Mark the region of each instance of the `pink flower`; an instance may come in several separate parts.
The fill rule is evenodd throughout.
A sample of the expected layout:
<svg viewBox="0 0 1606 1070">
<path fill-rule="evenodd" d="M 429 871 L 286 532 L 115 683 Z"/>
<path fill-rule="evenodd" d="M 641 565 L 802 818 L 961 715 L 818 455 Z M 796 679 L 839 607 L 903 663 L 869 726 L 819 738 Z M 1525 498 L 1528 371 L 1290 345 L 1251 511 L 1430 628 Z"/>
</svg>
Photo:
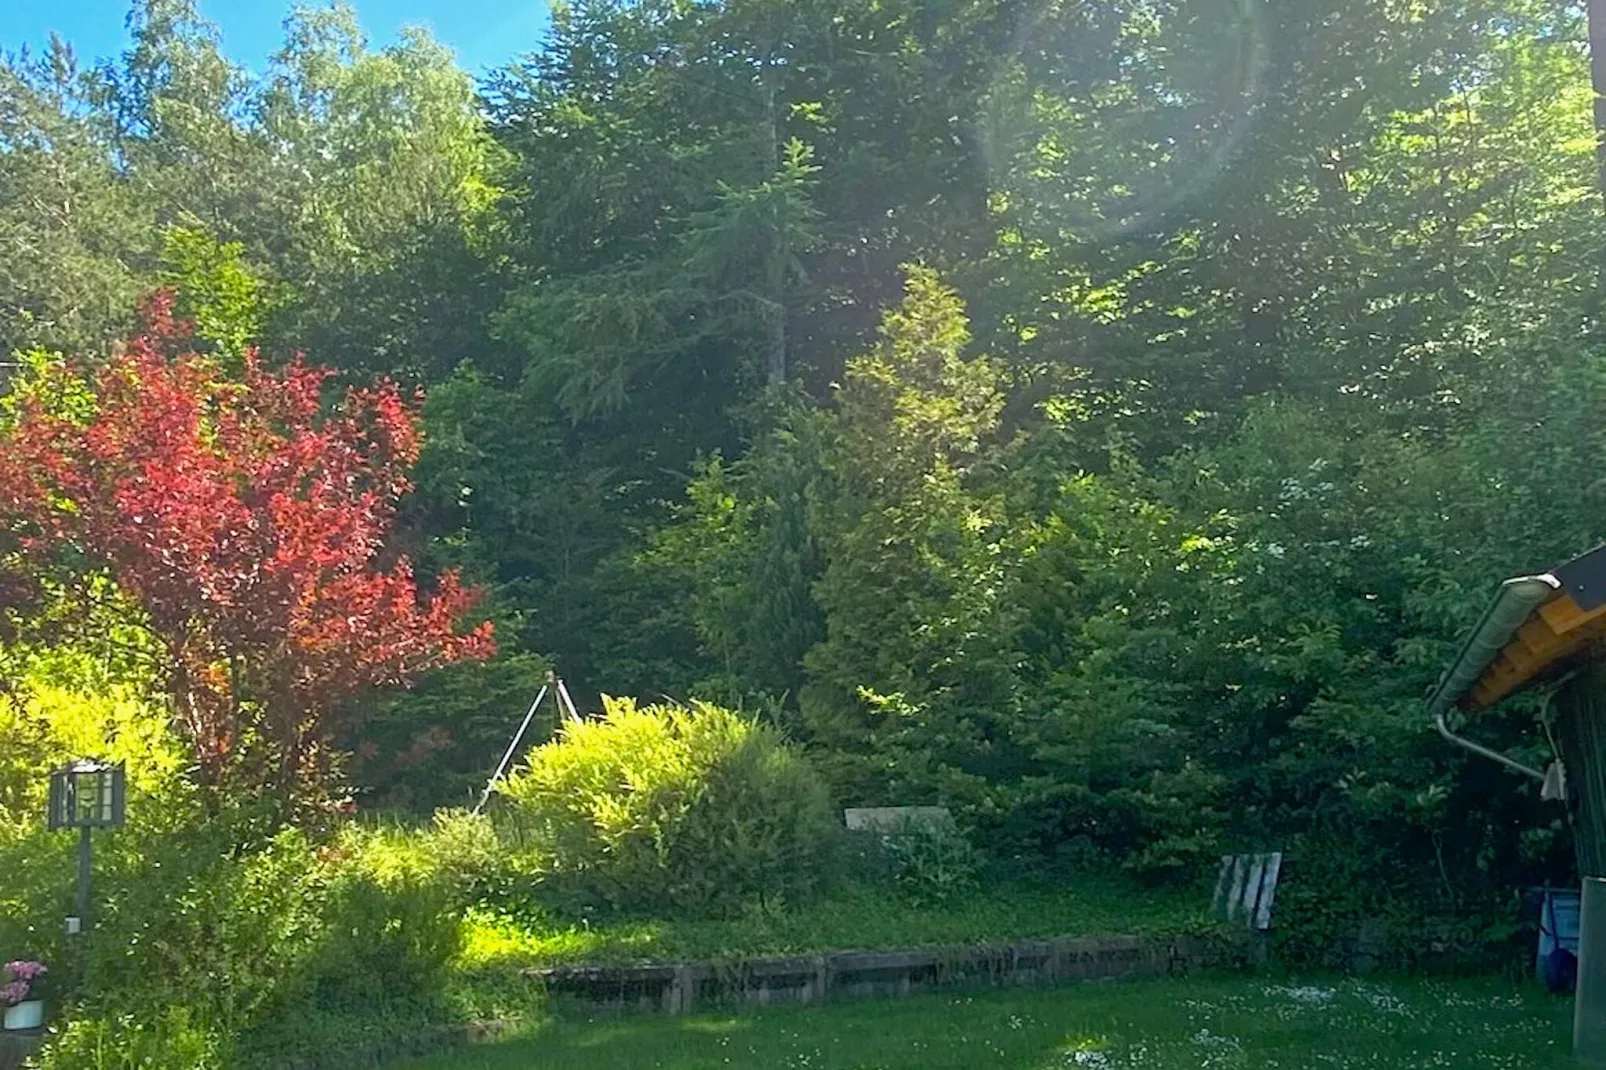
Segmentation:
<svg viewBox="0 0 1606 1070">
<path fill-rule="evenodd" d="M 19 960 L 6 963 L 0 973 L 0 977 L 9 977 L 8 981 L 0 986 L 0 1006 L 14 1006 L 30 998 L 34 981 L 49 971 L 44 964 L 35 961 Z"/>
</svg>

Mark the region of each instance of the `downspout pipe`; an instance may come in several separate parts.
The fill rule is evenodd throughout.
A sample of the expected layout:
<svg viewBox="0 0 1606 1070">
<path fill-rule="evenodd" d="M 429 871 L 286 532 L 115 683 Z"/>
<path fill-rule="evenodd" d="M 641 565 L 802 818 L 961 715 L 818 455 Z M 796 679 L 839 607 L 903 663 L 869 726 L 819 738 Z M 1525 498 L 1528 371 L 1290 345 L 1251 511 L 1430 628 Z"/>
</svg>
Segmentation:
<svg viewBox="0 0 1606 1070">
<path fill-rule="evenodd" d="M 1559 579 L 1548 573 L 1543 575 L 1521 576 L 1505 581 L 1462 647 L 1455 661 L 1440 681 L 1427 706 L 1440 736 L 1455 745 L 1541 781 L 1545 779 L 1544 773 L 1456 734 L 1449 726 L 1448 716 L 1458 698 L 1474 684 L 1536 607 L 1548 599 L 1562 586 Z"/>
<path fill-rule="evenodd" d="M 1542 782 L 1546 779 L 1545 773 L 1532 767 L 1525 765 L 1498 752 L 1456 734 L 1448 727 L 1445 711 L 1440 711 L 1435 718 L 1436 727 L 1440 735 L 1449 741 L 1471 752 L 1495 761 L 1514 771 L 1530 776 Z"/>
</svg>

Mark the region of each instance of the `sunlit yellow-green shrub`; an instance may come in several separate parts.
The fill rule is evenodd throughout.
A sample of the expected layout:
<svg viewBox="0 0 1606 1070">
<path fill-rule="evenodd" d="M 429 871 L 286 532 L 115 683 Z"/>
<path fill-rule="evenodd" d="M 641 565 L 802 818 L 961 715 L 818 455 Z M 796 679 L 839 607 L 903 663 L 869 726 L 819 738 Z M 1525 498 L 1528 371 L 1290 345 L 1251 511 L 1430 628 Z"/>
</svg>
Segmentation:
<svg viewBox="0 0 1606 1070">
<path fill-rule="evenodd" d="M 148 840 L 173 834 L 198 814 L 194 793 L 184 775 L 188 763 L 186 747 L 171 729 L 161 704 L 130 687 L 113 687 L 102 693 L 90 693 L 30 675 L 15 683 L 11 693 L 0 698 L 0 840 L 0 956 L 60 960 L 63 916 L 70 912 L 75 872 L 73 836 L 45 829 L 45 814 L 50 770 L 73 758 L 92 758 L 125 762 L 128 780 L 128 826 L 96 836 L 96 871 L 102 875 L 134 867 Z"/>
<path fill-rule="evenodd" d="M 133 818 L 154 821 L 180 818 L 188 788 L 183 775 L 189 763 L 186 748 L 173 731 L 167 714 L 158 701 L 140 695 L 131 687 L 120 687 L 101 693 L 88 693 L 61 685 L 28 680 L 21 691 L 0 697 L 0 778 L 0 839 L 43 823 L 50 770 L 74 758 L 90 758 L 125 763 Z"/>
<path fill-rule="evenodd" d="M 803 899 L 815 892 L 836 826 L 823 783 L 801 755 L 772 728 L 713 705 L 639 707 L 629 699 L 607 699 L 601 719 L 565 725 L 558 739 L 534 750 L 526 766 L 504 785 L 500 823 L 529 869 L 546 873 L 539 894 L 563 910 L 723 914 L 755 903 L 765 906 Z"/>
<path fill-rule="evenodd" d="M 184 1068 L 188 1070 L 224 1070 L 228 1040 L 184 1007 L 148 1007 L 143 1012 L 82 1018 L 69 1023 L 45 1051 L 39 1064 L 42 1070 L 134 1070 L 138 1068 Z"/>
<path fill-rule="evenodd" d="M 45 1058 L 53 1070 L 135 1066 L 247 1066 L 254 1049 L 242 1040 L 266 1036 L 271 1047 L 289 1043 L 282 1023 L 301 1021 L 308 1007 L 360 1016 L 386 1007 L 413 1021 L 441 1003 L 442 980 L 461 943 L 460 917 L 483 859 L 497 856 L 487 822 L 451 815 L 429 830 L 361 828 L 306 830 L 284 827 L 272 805 L 245 797 L 203 803 L 192 785 L 187 745 L 172 729 L 164 703 L 137 689 L 65 671 L 24 673 L 0 701 L 0 960 L 35 957 L 52 964 L 52 1016 L 62 1029 Z M 95 834 L 92 931 L 82 954 L 69 954 L 61 920 L 73 905 L 75 836 L 44 828 L 49 770 L 78 756 L 123 761 L 128 775 L 127 825 Z"/>
</svg>

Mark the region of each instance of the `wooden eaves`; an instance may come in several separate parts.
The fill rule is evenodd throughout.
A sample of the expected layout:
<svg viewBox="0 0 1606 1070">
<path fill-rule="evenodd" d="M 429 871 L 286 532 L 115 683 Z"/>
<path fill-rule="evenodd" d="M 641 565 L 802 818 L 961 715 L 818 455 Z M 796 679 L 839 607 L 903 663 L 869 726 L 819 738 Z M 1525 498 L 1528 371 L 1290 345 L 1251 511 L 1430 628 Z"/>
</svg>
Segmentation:
<svg viewBox="0 0 1606 1070">
<path fill-rule="evenodd" d="M 1606 548 L 1605 544 L 1546 573 L 1514 577 L 1504 582 L 1429 699 L 1429 713 L 1439 720 L 1453 707 L 1468 713 L 1484 709 L 1529 686 L 1556 678 L 1590 657 L 1606 642 Z"/>
</svg>

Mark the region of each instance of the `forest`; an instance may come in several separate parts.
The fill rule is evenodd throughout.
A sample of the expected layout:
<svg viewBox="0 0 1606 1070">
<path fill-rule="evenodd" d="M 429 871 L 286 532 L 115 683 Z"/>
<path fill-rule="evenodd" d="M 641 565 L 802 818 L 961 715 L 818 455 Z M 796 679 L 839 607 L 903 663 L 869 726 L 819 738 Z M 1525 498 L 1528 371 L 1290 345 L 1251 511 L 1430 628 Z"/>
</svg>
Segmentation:
<svg viewBox="0 0 1606 1070">
<path fill-rule="evenodd" d="M 1500 579 L 1563 561 L 1606 538 L 1606 421 L 1606 218 L 1585 7 L 1528 0 L 1101 0 L 576 0 L 508 66 L 476 80 L 423 31 L 374 49 L 348 6 L 297 10 L 270 64 L 244 67 L 189 0 L 135 0 L 126 53 L 79 57 L 68 42 L 6 53 L 0 77 L 0 863 L 70 881 L 69 844 L 41 847 L 39 770 L 113 724 L 156 831 L 107 857 L 132 874 L 187 820 L 219 856 L 331 849 L 342 813 L 413 823 L 473 802 L 548 672 L 627 733 L 640 706 L 735 715 L 698 731 L 807 762 L 808 785 L 765 784 L 803 807 L 945 805 L 991 864 L 1041 872 L 1114 872 L 1149 890 L 1195 884 L 1226 852 L 1284 851 L 1301 952 L 1315 955 L 1363 916 L 1430 921 L 1471 947 L 1510 939 L 1519 888 L 1573 879 L 1569 816 L 1524 780 L 1444 746 L 1423 701 Z M 1551 756 L 1533 698 L 1467 725 L 1476 740 L 1542 767 Z M 580 789 L 580 772 L 532 760 L 520 789 L 533 807 Z M 60 897 L 43 877 L 0 889 L 0 915 Z M 554 910 L 596 892 L 551 880 Z M 272 1000 L 240 997 L 227 1011 L 244 1023 Z M 640 908 L 622 884 L 603 896 L 626 914 Z M 688 890 L 689 910 L 742 909 Z M 558 732 L 547 708 L 530 743 Z"/>
</svg>

